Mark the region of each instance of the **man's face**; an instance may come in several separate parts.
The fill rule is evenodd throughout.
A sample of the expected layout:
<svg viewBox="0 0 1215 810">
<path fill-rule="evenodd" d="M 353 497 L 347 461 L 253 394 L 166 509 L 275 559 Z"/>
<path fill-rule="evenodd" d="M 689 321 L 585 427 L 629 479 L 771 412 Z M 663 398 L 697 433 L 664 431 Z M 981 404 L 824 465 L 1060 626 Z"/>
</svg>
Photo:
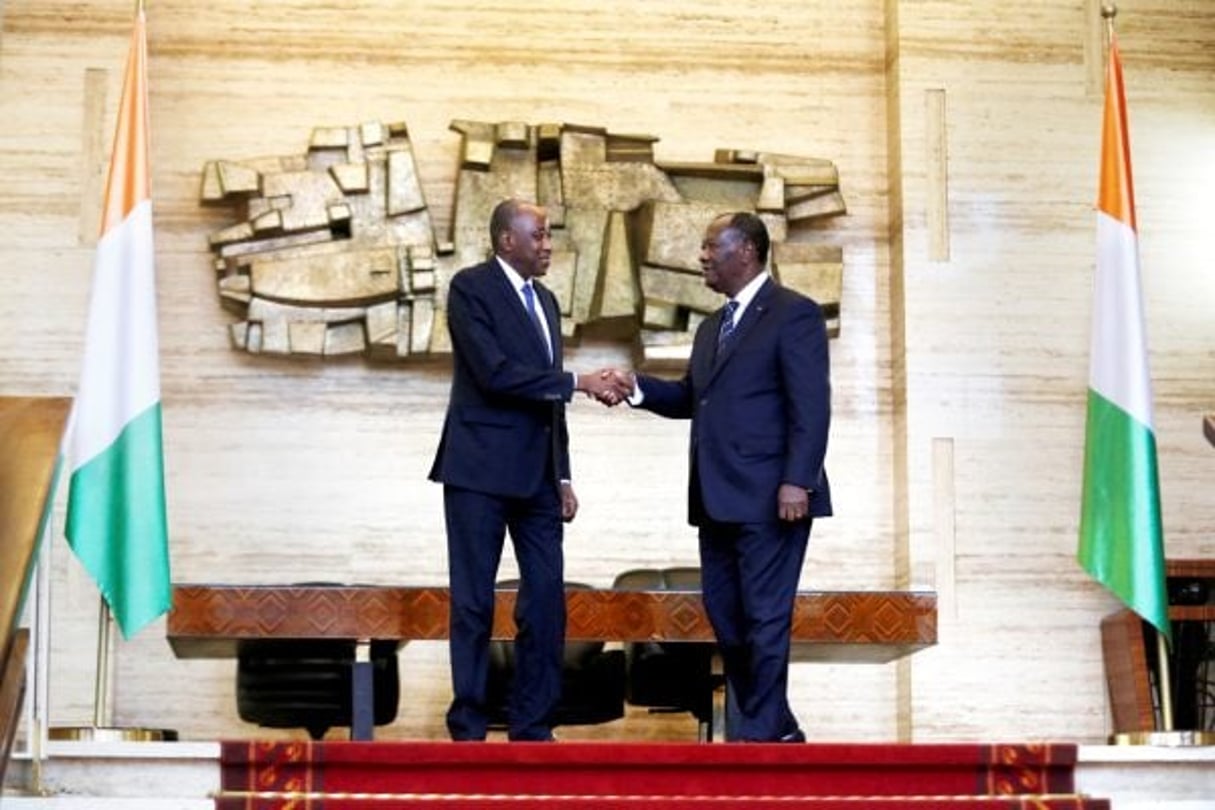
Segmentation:
<svg viewBox="0 0 1215 810">
<path fill-rule="evenodd" d="M 545 275 L 551 262 L 552 241 L 545 210 L 541 206 L 521 205 L 502 241 L 504 259 L 525 279 Z"/>
<path fill-rule="evenodd" d="M 708 227 L 701 245 L 700 262 L 706 286 L 719 293 L 732 297 L 753 277 L 751 256 L 754 250 L 753 246 L 736 231 L 728 227 L 728 218 L 718 218 Z"/>
</svg>

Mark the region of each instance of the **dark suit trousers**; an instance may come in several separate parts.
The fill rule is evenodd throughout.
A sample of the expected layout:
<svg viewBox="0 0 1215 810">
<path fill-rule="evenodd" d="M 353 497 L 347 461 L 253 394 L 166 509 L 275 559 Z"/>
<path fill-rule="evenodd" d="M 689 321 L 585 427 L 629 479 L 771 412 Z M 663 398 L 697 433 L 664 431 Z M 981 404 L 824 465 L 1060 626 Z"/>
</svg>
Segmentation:
<svg viewBox="0 0 1215 810">
<path fill-rule="evenodd" d="M 540 492 L 528 498 L 508 498 L 448 486 L 444 487 L 451 597 L 450 652 L 454 698 L 446 718 L 449 732 L 455 740 L 484 740 L 487 729 L 485 704 L 494 603 L 494 586 L 506 534 L 509 530 L 521 574 L 515 616 L 518 629 L 515 644 L 516 673 L 508 713 L 508 736 L 512 739 L 545 739 L 551 736 L 551 715 L 560 697 L 565 625 L 565 611 L 560 500 L 555 486 L 542 486 Z"/>
<path fill-rule="evenodd" d="M 703 600 L 721 652 L 732 706 L 727 718 L 727 739 L 750 741 L 775 741 L 800 730 L 787 701 L 787 687 L 793 605 L 810 532 L 811 520 L 791 523 L 728 524 L 705 522 L 699 530 Z"/>
</svg>

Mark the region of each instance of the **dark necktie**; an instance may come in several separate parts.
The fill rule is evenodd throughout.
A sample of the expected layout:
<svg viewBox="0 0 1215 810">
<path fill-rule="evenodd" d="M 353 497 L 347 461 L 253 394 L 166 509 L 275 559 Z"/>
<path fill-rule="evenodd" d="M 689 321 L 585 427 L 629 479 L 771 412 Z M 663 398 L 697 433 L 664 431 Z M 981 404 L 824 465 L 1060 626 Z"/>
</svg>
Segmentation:
<svg viewBox="0 0 1215 810">
<path fill-rule="evenodd" d="M 734 317 L 739 305 L 736 300 L 731 300 L 726 303 L 724 308 L 718 334 L 718 345 L 719 349 L 726 344 L 734 332 L 736 326 Z"/>
<path fill-rule="evenodd" d="M 543 345 L 544 343 L 550 364 L 552 361 L 552 347 L 545 330 L 540 320 L 539 314 L 535 302 L 535 296 L 533 288 L 529 281 L 523 285 L 522 290 L 530 317 Z"/>
</svg>

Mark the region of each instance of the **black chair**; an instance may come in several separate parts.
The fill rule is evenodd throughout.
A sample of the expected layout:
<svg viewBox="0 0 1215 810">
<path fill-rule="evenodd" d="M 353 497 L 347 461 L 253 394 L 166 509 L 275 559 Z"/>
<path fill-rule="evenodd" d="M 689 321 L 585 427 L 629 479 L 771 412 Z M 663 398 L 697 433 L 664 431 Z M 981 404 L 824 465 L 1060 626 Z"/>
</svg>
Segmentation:
<svg viewBox="0 0 1215 810">
<path fill-rule="evenodd" d="M 624 652 L 620 650 L 606 650 L 604 641 L 569 641 L 565 643 L 561 697 L 553 717 L 553 726 L 586 725 L 600 724 L 621 718 L 624 714 L 625 681 Z M 515 674 L 514 641 L 490 641 L 490 667 L 487 688 L 487 710 L 491 729 L 502 730 L 507 727 L 509 698 Z M 518 587 L 517 579 L 498 583 L 498 588 L 509 589 Z M 587 585 L 579 583 L 566 583 L 566 589 L 588 589 Z"/>
<path fill-rule="evenodd" d="M 236 691 L 238 714 L 242 720 L 270 728 L 305 728 L 313 740 L 321 740 L 330 727 L 350 726 L 353 721 L 352 700 L 352 673 L 356 645 L 353 641 L 337 639 L 250 639 L 239 642 L 237 653 Z M 396 640 L 375 640 L 370 643 L 373 698 L 373 724 L 380 727 L 395 721 L 399 700 L 399 676 L 397 652 L 400 642 Z M 337 586 L 333 583 L 301 583 L 304 587 Z"/>
<path fill-rule="evenodd" d="M 352 666 L 355 659 L 355 642 L 339 640 L 245 640 L 239 643 L 236 683 L 237 708 L 240 719 L 269 728 L 305 728 L 313 740 L 321 740 L 330 727 L 352 725 Z M 386 725 L 396 719 L 399 697 L 397 640 L 371 641 L 373 697 L 373 721 L 376 726 Z"/>
<path fill-rule="evenodd" d="M 714 722 L 714 698 L 725 685 L 722 677 L 712 671 L 716 645 L 711 642 L 645 642 L 626 642 L 624 649 L 626 664 L 626 701 L 632 705 L 647 707 L 654 712 L 689 712 L 699 721 L 701 739 L 711 740 Z M 698 567 L 671 567 L 664 569 L 635 569 L 623 572 L 614 581 L 613 588 L 620 590 L 700 590 L 700 571 Z"/>
</svg>

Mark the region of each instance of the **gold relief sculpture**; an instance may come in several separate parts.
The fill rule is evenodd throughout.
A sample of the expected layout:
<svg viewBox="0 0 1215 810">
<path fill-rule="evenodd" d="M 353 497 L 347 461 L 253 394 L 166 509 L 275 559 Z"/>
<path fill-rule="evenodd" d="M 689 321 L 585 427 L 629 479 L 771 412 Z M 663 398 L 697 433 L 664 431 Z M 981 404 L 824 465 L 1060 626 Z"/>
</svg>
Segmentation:
<svg viewBox="0 0 1215 810">
<path fill-rule="evenodd" d="M 647 367 L 683 366 L 698 322 L 721 305 L 721 298 L 703 285 L 698 264 L 701 234 L 714 216 L 729 210 L 751 210 L 766 220 L 773 242 L 772 269 L 782 283 L 813 297 L 823 309 L 831 336 L 838 335 L 843 264 L 840 247 L 789 240 L 793 226 L 846 213 L 836 168 L 830 160 L 721 149 L 706 163 L 656 163 L 651 136 L 613 134 L 599 128 L 562 124 L 492 123 L 458 120 L 450 126 L 463 137 L 449 240 L 437 240 L 417 171 L 407 127 L 401 123 L 317 128 L 304 155 L 244 161 L 215 160 L 204 166 L 201 195 L 203 204 L 232 206 L 240 220 L 210 235 L 221 302 L 243 318 L 230 327 L 233 345 L 248 352 L 319 357 L 358 354 L 386 361 L 449 353 L 443 308 L 447 278 L 459 268 L 483 261 L 489 249 L 487 222 L 494 204 L 507 196 L 533 200 L 547 207 L 553 232 L 553 261 L 545 281 L 561 301 L 565 336 L 576 339 L 584 326 L 604 325 L 608 334 L 628 334 L 635 342 L 637 364 Z"/>
</svg>

